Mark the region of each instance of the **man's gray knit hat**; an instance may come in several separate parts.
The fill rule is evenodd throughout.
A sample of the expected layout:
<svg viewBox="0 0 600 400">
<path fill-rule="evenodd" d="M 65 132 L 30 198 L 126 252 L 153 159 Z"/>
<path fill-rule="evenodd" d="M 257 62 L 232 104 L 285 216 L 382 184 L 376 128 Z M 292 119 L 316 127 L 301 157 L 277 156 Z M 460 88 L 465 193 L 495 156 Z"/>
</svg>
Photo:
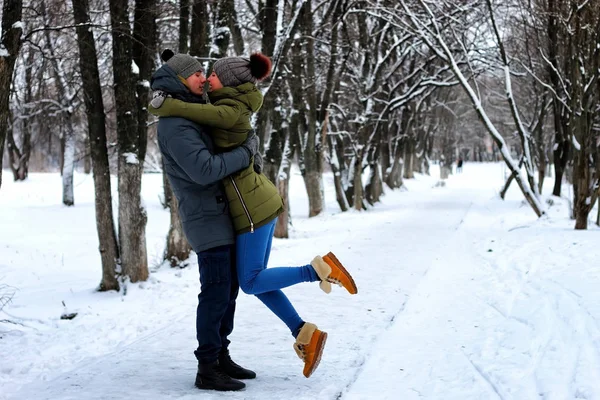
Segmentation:
<svg viewBox="0 0 600 400">
<path fill-rule="evenodd" d="M 213 70 L 217 75 L 223 86 L 237 86 L 249 82 L 256 83 L 269 75 L 271 68 L 271 60 L 265 55 L 258 53 L 254 53 L 249 58 L 241 57 L 230 57 L 222 58 L 216 61 L 213 66 Z"/>
<path fill-rule="evenodd" d="M 197 59 L 192 56 L 185 54 L 180 53 L 176 54 L 170 49 L 166 49 L 161 53 L 161 58 L 167 65 L 173 69 L 176 74 L 186 79 L 192 75 L 197 72 L 205 72 L 201 64 Z"/>
</svg>

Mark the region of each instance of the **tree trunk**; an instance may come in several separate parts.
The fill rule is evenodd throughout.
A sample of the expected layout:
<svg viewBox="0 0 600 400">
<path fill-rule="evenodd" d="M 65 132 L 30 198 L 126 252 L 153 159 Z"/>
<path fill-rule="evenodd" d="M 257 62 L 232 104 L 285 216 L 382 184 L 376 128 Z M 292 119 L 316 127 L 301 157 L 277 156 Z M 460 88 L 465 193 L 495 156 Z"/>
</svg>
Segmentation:
<svg viewBox="0 0 600 400">
<path fill-rule="evenodd" d="M 211 52 L 210 56 L 213 58 L 221 58 L 226 56 L 231 37 L 229 25 L 231 10 L 234 6 L 232 0 L 218 0 L 218 14 L 216 20 L 216 25 L 213 30 L 213 46 L 211 46 Z"/>
<path fill-rule="evenodd" d="M 274 126 L 271 120 L 274 109 L 274 99 L 282 88 L 282 79 L 278 79 L 270 82 L 273 87 L 264 99 L 263 104 L 256 117 L 256 128 L 257 134 L 261 140 L 261 151 L 265 151 L 264 146 L 268 139 L 269 147 L 266 151 L 265 164 L 265 171 L 273 175 L 266 175 L 271 177 L 275 177 L 279 170 L 280 165 L 276 163 L 277 158 L 281 159 L 281 156 L 277 157 L 277 153 L 282 153 L 282 148 L 286 138 L 281 136 L 280 126 Z M 278 12 L 278 0 L 267 0 L 265 6 L 261 8 L 259 18 L 263 32 L 261 39 L 261 43 L 262 53 L 273 58 L 276 41 L 276 31 Z M 300 82 L 291 82 L 291 87 L 297 87 L 300 92 L 293 92 L 292 97 L 299 96 L 302 90 Z M 301 73 L 301 66 L 298 66 L 295 70 Z M 274 140 L 278 146 L 274 146 L 270 141 Z M 267 83 L 271 80 L 271 77 L 267 77 Z M 269 138 L 273 134 L 278 136 Z M 276 165 L 270 165 L 272 161 Z M 299 46 L 296 42 L 294 46 Z M 269 133 L 267 130 L 270 125 Z"/>
<path fill-rule="evenodd" d="M 538 191 L 540 195 L 542 194 L 543 186 L 544 181 L 546 176 L 546 164 L 547 163 L 543 162 L 538 165 Z"/>
<path fill-rule="evenodd" d="M 64 119 L 64 129 L 62 137 L 62 153 L 61 164 L 62 186 L 62 201 L 64 205 L 69 206 L 74 205 L 74 188 L 73 181 L 75 162 L 76 140 L 73 124 L 73 118 L 72 105 L 75 95 L 70 89 L 68 85 L 68 81 L 62 65 L 57 55 L 51 29 L 46 29 L 44 32 L 46 40 L 46 48 L 48 53 L 54 79 L 54 84 L 58 93 L 62 110 L 62 116 Z M 44 19 L 44 26 L 50 25 L 46 18 L 46 2 L 41 0 L 40 9 Z"/>
<path fill-rule="evenodd" d="M 586 140 L 587 130 L 584 123 L 580 122 L 582 118 L 576 118 L 580 120 L 578 128 L 585 131 L 579 133 L 578 141 L 580 144 L 580 149 L 576 151 L 574 167 L 574 175 L 573 179 L 574 199 L 573 207 L 574 215 L 576 221 L 575 226 L 575 230 L 586 230 L 588 226 L 588 218 L 595 201 L 593 194 L 593 190 L 597 190 L 589 185 L 592 180 L 591 171 L 589 164 L 590 157 L 588 140 Z M 584 114 L 583 118 L 587 118 Z"/>
<path fill-rule="evenodd" d="M 132 71 L 132 40 L 128 14 L 128 0 L 110 0 L 110 12 L 113 37 L 112 43 L 113 51 L 113 68 L 117 126 L 119 187 L 119 242 L 121 246 L 121 259 L 122 273 L 133 282 L 146 280 L 148 276 L 148 263 L 146 249 L 145 227 L 147 220 L 146 212 L 141 205 L 141 184 L 144 149 L 140 148 L 140 131 L 138 127 L 138 117 L 135 76 Z"/>
<path fill-rule="evenodd" d="M 284 153 L 284 157 L 282 161 L 277 182 L 278 191 L 284 202 L 284 209 L 282 214 L 278 218 L 275 229 L 274 237 L 279 238 L 288 238 L 289 234 L 288 230 L 290 223 L 289 185 L 292 161 L 296 150 L 297 140 L 297 124 L 291 124 L 291 128 L 287 138 Z"/>
<path fill-rule="evenodd" d="M 190 54 L 197 57 L 208 57 L 210 48 L 209 29 L 209 25 L 210 17 L 208 11 L 207 0 L 194 0 L 192 11 L 192 22 L 191 35 Z"/>
<path fill-rule="evenodd" d="M 189 27 L 190 5 L 189 0 L 180 0 L 179 7 L 180 7 L 179 24 L 179 39 L 178 52 L 184 54 L 188 53 L 189 46 L 188 45 L 188 41 L 190 36 Z"/>
<path fill-rule="evenodd" d="M 345 195 L 342 180 L 342 172 L 344 160 L 343 157 L 343 151 L 340 151 L 340 146 L 337 145 L 339 138 L 332 135 L 328 135 L 329 159 L 330 165 L 333 175 L 337 201 L 341 211 L 344 212 L 349 209 L 349 205 Z"/>
<path fill-rule="evenodd" d="M 21 120 L 22 138 L 21 142 L 22 150 L 21 152 L 14 141 L 14 131 L 15 121 L 13 121 L 9 129 L 7 138 L 8 144 L 8 150 L 11 170 L 13 171 L 13 177 L 15 181 L 22 181 L 26 179 L 28 175 L 28 170 L 31 151 L 31 137 L 30 116 Z M 24 104 L 27 105 L 33 101 L 32 90 L 33 85 L 32 72 L 32 68 L 25 68 L 25 91 Z M 33 65 L 36 53 L 30 49 L 27 58 L 27 65 Z"/>
<path fill-rule="evenodd" d="M 231 33 L 231 36 L 233 43 L 234 50 L 237 56 L 241 56 L 244 52 L 244 39 L 242 34 L 242 30 L 240 25 L 235 7 L 234 0 L 227 0 L 228 4 L 229 14 L 229 29 Z"/>
<path fill-rule="evenodd" d="M 394 159 L 389 173 L 385 180 L 387 185 L 392 189 L 400 188 L 403 184 L 402 176 L 403 174 L 403 160 L 401 156 L 403 152 L 402 146 L 400 145 L 399 141 L 396 141 L 394 151 Z"/>
<path fill-rule="evenodd" d="M 403 179 L 414 179 L 413 160 L 415 156 L 414 152 L 415 148 L 414 140 L 410 137 L 406 139 L 404 150 L 404 172 Z"/>
<path fill-rule="evenodd" d="M 278 6 L 279 0 L 266 0 L 260 16 L 261 16 L 261 23 L 263 32 L 261 42 L 262 53 L 269 56 L 273 56 L 276 43 L 277 31 Z"/>
<path fill-rule="evenodd" d="M 83 154 L 84 162 L 84 173 L 86 174 L 90 174 L 92 170 L 91 152 L 90 147 L 89 137 L 86 137 L 84 143 L 84 156 Z"/>
<path fill-rule="evenodd" d="M 100 81 L 95 43 L 92 30 L 85 24 L 90 24 L 88 0 L 72 0 L 78 40 L 79 56 L 79 64 L 81 72 L 86 110 L 91 156 L 93 167 L 93 176 L 95 192 L 95 204 L 96 222 L 102 267 L 102 279 L 99 287 L 99 291 L 119 290 L 119 284 L 116 278 L 117 263 L 119 258 L 119 252 L 113 216 L 110 174 L 105 125 L 105 117 L 101 85 Z"/>
<path fill-rule="evenodd" d="M 162 172 L 163 182 L 163 199 L 162 204 L 165 209 L 169 208 L 174 194 L 171 187 L 167 174 L 165 170 L 164 160 L 162 160 L 162 168 L 163 174 Z"/>
<path fill-rule="evenodd" d="M 182 225 L 178 210 L 178 202 L 176 197 L 172 196 L 169 204 L 170 212 L 170 226 L 167 238 L 167 241 L 164 259 L 168 261 L 172 267 L 180 267 L 184 266 L 183 262 L 189 258 L 192 249 L 187 240 L 183 231 Z"/>
<path fill-rule="evenodd" d="M 515 179 L 516 173 L 514 172 L 513 171 L 505 183 L 503 187 L 500 192 L 500 196 L 504 201 L 507 192 L 512 182 Z M 522 157 L 519 162 L 518 168 L 521 169 L 523 164 L 523 157 Z"/>
<path fill-rule="evenodd" d="M 313 25 L 313 15 L 311 7 L 312 2 L 305 2 L 304 9 L 302 27 L 305 35 L 304 39 L 305 75 L 305 89 L 306 101 L 308 104 L 307 115 L 307 128 L 304 152 L 305 164 L 305 171 L 304 178 L 309 200 L 309 217 L 315 216 L 321 213 L 324 209 L 322 178 L 323 165 L 322 152 L 323 146 L 321 142 L 322 137 L 321 132 L 317 124 L 317 117 L 318 109 L 315 85 L 317 84 L 315 67 L 314 38 L 312 37 Z"/>
<path fill-rule="evenodd" d="M 0 49 L 6 50 L 5 54 L 0 56 L 0 188 L 2 184 L 2 162 L 4 151 L 4 145 L 8 126 L 10 90 L 15 63 L 17 58 L 22 44 L 21 39 L 22 29 L 21 25 L 16 23 L 22 20 L 22 11 L 23 5 L 22 0 L 4 0 L 3 4 L 2 21 L 2 29 L 0 39 Z"/>
<path fill-rule="evenodd" d="M 363 197 L 362 174 L 362 154 L 358 154 L 354 160 L 354 165 L 350 166 L 353 168 L 353 206 L 355 210 L 361 211 L 365 209 L 363 201 Z"/>
<path fill-rule="evenodd" d="M 447 165 L 448 164 L 444 161 L 440 161 L 440 178 L 441 180 L 445 180 L 448 179 L 451 171 L 451 166 Z"/>
<path fill-rule="evenodd" d="M 565 122 L 568 117 L 568 113 L 563 105 L 556 99 L 553 99 L 553 106 L 555 137 L 554 152 L 555 177 L 553 195 L 560 197 L 562 184 L 563 176 L 569 157 L 570 144 L 565 127 Z M 547 31 L 548 39 L 547 43 L 548 47 L 548 58 L 550 62 L 547 66 L 547 72 L 556 95 L 563 94 L 561 79 L 559 75 L 560 68 L 558 62 L 559 47 L 565 45 L 560 43 L 558 38 L 561 22 L 558 21 L 560 14 L 559 9 L 559 5 L 556 0 L 548 0 L 548 8 Z"/>
<path fill-rule="evenodd" d="M 7 133 L 7 150 L 9 157 L 10 166 L 13 173 L 13 177 L 14 181 L 22 181 L 26 179 L 28 174 L 28 162 L 29 156 L 25 154 L 30 152 L 30 137 L 29 126 L 27 120 L 22 120 L 23 124 L 22 128 L 24 131 L 22 136 L 23 138 L 22 142 L 23 152 L 21 152 L 16 143 L 14 137 L 14 131 L 15 121 L 12 122 L 8 128 Z"/>
<path fill-rule="evenodd" d="M 280 175 L 280 167 L 283 159 L 284 147 L 286 143 L 286 133 L 287 129 L 283 127 L 283 117 L 280 109 L 273 109 L 271 112 L 271 129 L 268 149 L 265 152 L 265 163 L 263 172 L 273 183 L 277 183 L 277 180 Z"/>
<path fill-rule="evenodd" d="M 65 116 L 65 130 L 64 137 L 65 141 L 64 150 L 64 161 L 62 171 L 62 190 L 63 194 L 62 199 L 63 204 L 67 206 L 74 206 L 74 186 L 73 182 L 75 161 L 76 140 L 73 128 L 71 114 L 68 112 Z"/>
<path fill-rule="evenodd" d="M 135 89 L 137 94 L 136 98 L 137 102 L 138 156 L 140 169 L 143 174 L 143 168 L 147 146 L 147 134 L 148 128 L 147 121 L 148 117 L 147 106 L 149 101 L 150 85 L 150 81 L 155 68 L 154 58 L 157 52 L 157 48 L 158 32 L 156 22 L 157 4 L 157 0 L 136 0 L 135 5 L 133 37 L 132 55 L 134 63 L 138 66 L 139 74 Z"/>
<path fill-rule="evenodd" d="M 515 175 L 516 174 L 512 173 L 511 174 L 505 183 L 503 187 L 500 192 L 500 196 L 504 201 L 507 192 L 511 184 L 515 177 Z"/>
<path fill-rule="evenodd" d="M 541 195 L 543 189 L 543 185 L 546 174 L 547 161 L 546 152 L 546 143 L 544 142 L 543 127 L 546 116 L 547 102 L 544 94 L 541 104 L 541 109 L 535 126 L 533 130 L 535 137 L 537 158 L 538 178 L 538 193 Z"/>
<path fill-rule="evenodd" d="M 380 172 L 380 168 L 376 160 L 375 162 L 370 165 L 370 174 L 369 181 L 365 189 L 367 202 L 372 205 L 380 201 L 380 198 L 383 192 L 382 187 L 382 181 Z"/>
</svg>

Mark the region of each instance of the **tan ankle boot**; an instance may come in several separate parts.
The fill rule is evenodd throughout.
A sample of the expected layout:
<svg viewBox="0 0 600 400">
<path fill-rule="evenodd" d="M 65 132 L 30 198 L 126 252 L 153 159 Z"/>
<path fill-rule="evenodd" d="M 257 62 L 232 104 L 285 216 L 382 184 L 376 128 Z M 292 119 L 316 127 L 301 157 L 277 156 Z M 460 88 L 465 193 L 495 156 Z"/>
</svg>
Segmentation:
<svg viewBox="0 0 600 400">
<path fill-rule="evenodd" d="M 320 286 L 323 291 L 327 293 L 331 293 L 331 282 L 345 288 L 350 294 L 357 294 L 357 287 L 351 275 L 343 266 L 332 252 L 329 252 L 328 254 L 322 257 L 318 256 L 314 258 L 311 264 L 319 277 L 321 279 Z"/>
<path fill-rule="evenodd" d="M 304 362 L 303 375 L 307 378 L 309 378 L 319 365 L 327 337 L 327 333 L 319 330 L 314 324 L 306 322 L 300 331 L 293 346 L 297 354 Z"/>
</svg>

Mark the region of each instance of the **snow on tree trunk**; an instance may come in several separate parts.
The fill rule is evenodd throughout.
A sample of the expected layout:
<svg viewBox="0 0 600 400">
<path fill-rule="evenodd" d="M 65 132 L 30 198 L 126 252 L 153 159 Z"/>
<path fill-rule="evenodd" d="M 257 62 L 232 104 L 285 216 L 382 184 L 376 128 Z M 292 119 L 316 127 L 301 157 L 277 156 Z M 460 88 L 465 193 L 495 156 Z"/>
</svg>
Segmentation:
<svg viewBox="0 0 600 400">
<path fill-rule="evenodd" d="M 74 193 L 73 180 L 75 161 L 76 139 L 74 133 L 70 115 L 67 115 L 65 123 L 66 127 L 65 137 L 64 160 L 62 171 L 62 201 L 64 205 L 69 206 L 74 205 Z"/>
</svg>

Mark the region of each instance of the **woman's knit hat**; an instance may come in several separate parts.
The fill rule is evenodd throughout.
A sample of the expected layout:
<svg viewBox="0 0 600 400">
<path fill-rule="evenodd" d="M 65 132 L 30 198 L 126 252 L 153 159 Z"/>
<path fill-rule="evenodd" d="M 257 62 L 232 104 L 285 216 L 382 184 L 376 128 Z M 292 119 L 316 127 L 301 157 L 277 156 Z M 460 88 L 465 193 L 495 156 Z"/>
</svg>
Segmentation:
<svg viewBox="0 0 600 400">
<path fill-rule="evenodd" d="M 250 82 L 255 83 L 264 79 L 271 73 L 271 62 L 270 58 L 260 53 L 253 53 L 250 58 L 238 57 L 230 57 L 222 58 L 216 61 L 213 66 L 213 70 L 217 75 L 223 86 L 238 86 L 244 83 Z"/>
<path fill-rule="evenodd" d="M 197 59 L 192 56 L 185 54 L 180 53 L 176 54 L 170 49 L 166 49 L 161 53 L 161 58 L 167 65 L 173 69 L 176 74 L 186 79 L 192 75 L 197 72 L 205 72 L 201 64 Z"/>
</svg>

